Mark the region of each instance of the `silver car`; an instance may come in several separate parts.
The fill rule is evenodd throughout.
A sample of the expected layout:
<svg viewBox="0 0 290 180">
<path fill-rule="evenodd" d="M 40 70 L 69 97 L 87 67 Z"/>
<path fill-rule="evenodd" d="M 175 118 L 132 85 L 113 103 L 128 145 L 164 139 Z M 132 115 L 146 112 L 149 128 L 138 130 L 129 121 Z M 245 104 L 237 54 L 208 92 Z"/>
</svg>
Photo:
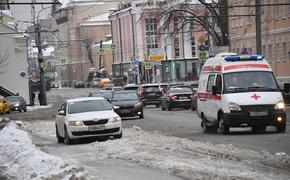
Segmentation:
<svg viewBox="0 0 290 180">
<path fill-rule="evenodd" d="M 84 98 L 78 98 L 66 100 L 59 110 L 57 115 L 55 124 L 56 128 L 56 136 L 59 143 L 63 142 L 67 144 L 73 143 L 75 139 L 84 138 L 104 136 L 114 136 L 114 138 L 122 138 L 122 130 L 121 119 L 119 115 L 115 113 L 112 106 L 108 101 L 103 98 L 99 97 L 86 97 Z"/>
</svg>

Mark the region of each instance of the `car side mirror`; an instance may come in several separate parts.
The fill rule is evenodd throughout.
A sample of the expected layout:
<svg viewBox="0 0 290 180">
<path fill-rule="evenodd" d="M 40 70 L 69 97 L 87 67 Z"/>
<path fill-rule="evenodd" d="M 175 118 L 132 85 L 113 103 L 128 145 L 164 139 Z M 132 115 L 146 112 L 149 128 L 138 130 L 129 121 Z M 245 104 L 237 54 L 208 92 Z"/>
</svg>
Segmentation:
<svg viewBox="0 0 290 180">
<path fill-rule="evenodd" d="M 284 91 L 285 93 L 289 93 L 290 91 L 290 83 L 285 83 L 284 86 Z"/>
<path fill-rule="evenodd" d="M 120 109 L 120 107 L 119 106 L 115 106 L 114 104 L 113 109 L 116 110 Z"/>
<path fill-rule="evenodd" d="M 58 111 L 58 115 L 60 115 L 65 116 L 65 112 L 63 110 L 59 110 L 61 111 Z"/>
<path fill-rule="evenodd" d="M 217 86 L 213 85 L 212 88 L 212 94 L 214 95 L 218 94 L 218 90 Z"/>
</svg>

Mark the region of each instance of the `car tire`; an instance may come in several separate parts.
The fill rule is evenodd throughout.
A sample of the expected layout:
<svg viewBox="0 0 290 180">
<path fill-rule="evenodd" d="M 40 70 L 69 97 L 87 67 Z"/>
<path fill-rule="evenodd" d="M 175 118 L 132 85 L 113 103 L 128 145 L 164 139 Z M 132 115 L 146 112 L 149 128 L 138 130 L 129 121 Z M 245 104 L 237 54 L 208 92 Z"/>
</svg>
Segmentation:
<svg viewBox="0 0 290 180">
<path fill-rule="evenodd" d="M 163 105 L 161 103 L 161 110 L 164 111 L 165 109 Z"/>
<path fill-rule="evenodd" d="M 57 126 L 55 126 L 56 130 L 56 135 L 58 143 L 63 143 L 64 142 L 64 138 L 60 136 L 58 131 Z"/>
<path fill-rule="evenodd" d="M 10 109 L 6 112 L 9 114 L 10 114 L 11 110 Z"/>
<path fill-rule="evenodd" d="M 170 110 L 172 109 L 169 103 L 168 104 L 168 111 L 172 111 Z"/>
<path fill-rule="evenodd" d="M 286 123 L 285 123 L 281 125 L 278 125 L 276 126 L 277 130 L 277 132 L 284 133 L 286 130 Z"/>
<path fill-rule="evenodd" d="M 266 130 L 266 126 L 253 126 L 251 127 L 252 131 L 252 132 L 257 133 L 264 133 Z"/>
<path fill-rule="evenodd" d="M 154 105 L 157 107 L 155 108 L 159 108 L 160 105 L 158 104 Z"/>
<path fill-rule="evenodd" d="M 210 132 L 210 126 L 206 125 L 206 121 L 207 121 L 205 117 L 204 116 L 203 114 L 201 118 L 202 118 L 202 120 L 201 125 L 204 133 L 206 133 Z"/>
<path fill-rule="evenodd" d="M 229 132 L 229 126 L 224 123 L 224 120 L 222 115 L 221 115 L 218 122 L 218 132 L 224 134 L 228 134 Z"/>
<path fill-rule="evenodd" d="M 20 109 L 17 111 L 22 112 L 22 110 Z"/>
<path fill-rule="evenodd" d="M 139 116 L 140 119 L 143 119 L 144 117 L 143 111 Z"/>
<path fill-rule="evenodd" d="M 25 107 L 24 112 L 27 112 L 27 108 L 26 109 Z"/>
<path fill-rule="evenodd" d="M 121 139 L 122 137 L 122 132 L 118 135 L 114 135 L 114 139 Z"/>
<path fill-rule="evenodd" d="M 64 143 L 68 145 L 72 144 L 72 140 L 69 138 L 68 133 L 66 127 L 64 129 L 65 135 L 64 139 Z"/>
</svg>

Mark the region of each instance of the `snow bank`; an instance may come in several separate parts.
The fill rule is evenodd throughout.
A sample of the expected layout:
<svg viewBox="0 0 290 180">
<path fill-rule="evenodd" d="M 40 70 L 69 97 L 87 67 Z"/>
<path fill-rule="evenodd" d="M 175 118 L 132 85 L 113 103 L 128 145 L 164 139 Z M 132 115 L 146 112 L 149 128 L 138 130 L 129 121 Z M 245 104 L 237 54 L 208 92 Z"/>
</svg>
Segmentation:
<svg viewBox="0 0 290 180">
<path fill-rule="evenodd" d="M 34 106 L 27 106 L 27 111 L 34 111 L 40 109 L 47 109 L 52 107 L 52 104 L 49 104 L 45 106 L 38 106 L 40 105 Z"/>
<path fill-rule="evenodd" d="M 111 140 L 101 143 L 97 142 L 93 144 L 96 148 L 96 156 L 102 159 L 111 158 L 127 160 L 147 166 L 159 168 L 167 170 L 171 173 L 187 179 L 289 179 L 290 175 L 290 157 L 286 155 L 280 156 L 275 155 L 268 152 L 258 152 L 245 149 L 240 149 L 230 145 L 215 145 L 211 143 L 207 143 L 192 141 L 186 139 L 166 136 L 156 132 L 148 132 L 141 130 L 138 126 L 131 129 L 124 129 L 123 133 L 124 137 L 120 140 Z"/>
<path fill-rule="evenodd" d="M 11 123 L 3 129 L 0 133 L 0 154 L 1 174 L 12 179 L 22 179 L 20 180 L 29 179 L 84 179 L 86 173 L 85 173 L 83 169 L 68 164 L 61 159 L 57 157 L 47 154 L 41 151 L 36 147 L 32 143 L 32 141 L 27 132 L 18 129 L 16 124 Z"/>
</svg>

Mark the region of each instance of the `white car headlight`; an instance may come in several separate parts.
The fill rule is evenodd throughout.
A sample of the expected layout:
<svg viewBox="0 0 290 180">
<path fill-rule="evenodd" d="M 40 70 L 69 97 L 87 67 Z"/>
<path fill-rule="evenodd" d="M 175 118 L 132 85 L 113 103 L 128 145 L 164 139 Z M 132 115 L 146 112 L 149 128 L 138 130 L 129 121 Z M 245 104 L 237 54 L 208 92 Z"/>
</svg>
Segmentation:
<svg viewBox="0 0 290 180">
<path fill-rule="evenodd" d="M 121 118 L 118 116 L 113 117 L 109 118 L 109 123 L 115 123 L 121 121 Z"/>
<path fill-rule="evenodd" d="M 133 106 L 135 107 L 140 107 L 142 105 L 139 101 L 138 103 Z"/>
<path fill-rule="evenodd" d="M 15 106 L 19 106 L 19 103 L 18 103 L 16 104 L 15 105 Z"/>
<path fill-rule="evenodd" d="M 233 102 L 230 102 L 228 105 L 230 110 L 233 111 L 241 111 L 241 107 L 237 104 Z"/>
<path fill-rule="evenodd" d="M 69 121 L 69 125 L 72 126 L 82 126 L 82 122 L 78 120 L 74 121 Z"/>
<path fill-rule="evenodd" d="M 277 102 L 274 108 L 274 109 L 278 110 L 276 109 L 285 109 L 285 105 L 283 101 L 279 101 L 278 104 Z"/>
</svg>

